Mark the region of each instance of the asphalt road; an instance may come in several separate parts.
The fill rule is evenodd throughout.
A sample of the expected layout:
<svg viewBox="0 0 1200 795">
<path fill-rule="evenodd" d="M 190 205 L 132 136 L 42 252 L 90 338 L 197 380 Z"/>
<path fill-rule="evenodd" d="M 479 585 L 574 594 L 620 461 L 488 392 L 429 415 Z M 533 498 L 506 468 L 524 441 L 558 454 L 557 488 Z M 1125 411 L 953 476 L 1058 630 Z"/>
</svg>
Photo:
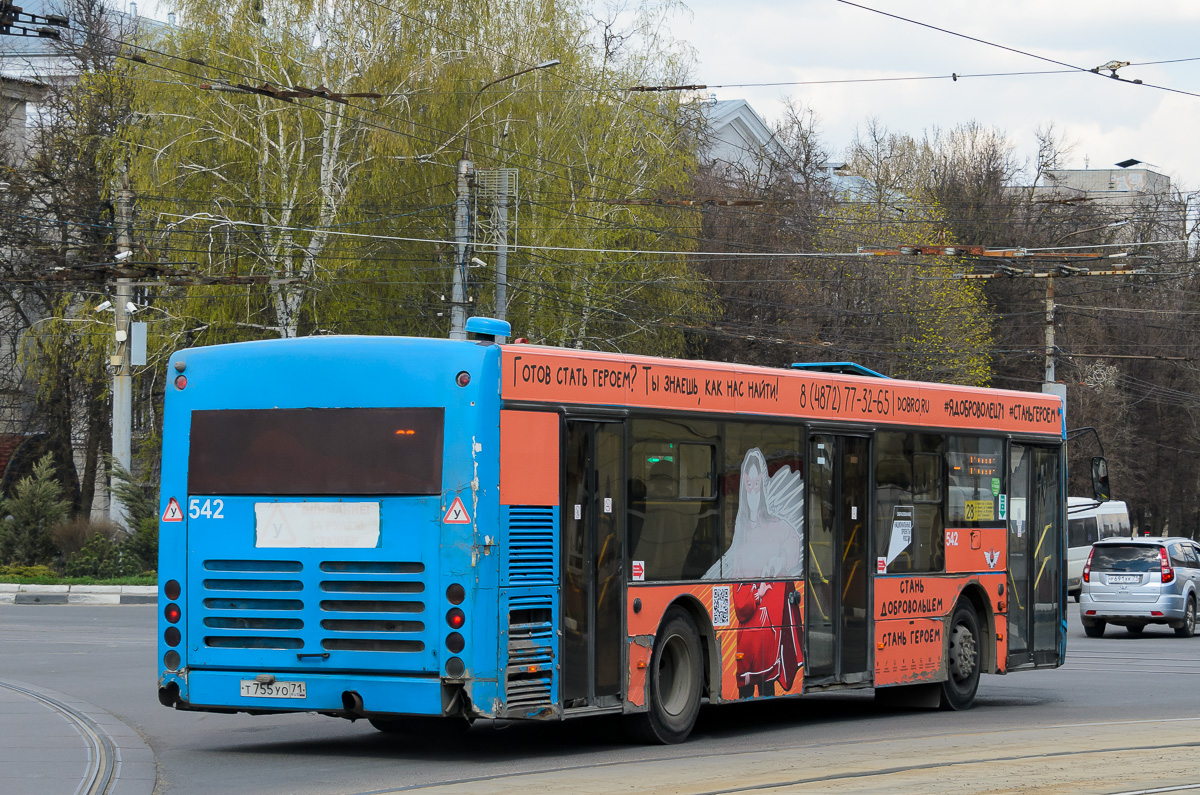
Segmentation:
<svg viewBox="0 0 1200 795">
<path fill-rule="evenodd" d="M 1178 639 L 1166 628 L 1149 628 L 1141 639 L 1111 627 L 1102 639 L 1085 638 L 1071 604 L 1068 664 L 1060 670 L 983 677 L 976 709 L 960 713 L 890 710 L 876 706 L 869 691 L 818 695 L 781 703 L 705 708 L 690 742 L 672 748 L 631 745 L 614 721 L 578 721 L 549 725 L 478 723 L 468 735 L 455 739 L 381 735 L 365 724 L 311 715 L 253 717 L 174 712 L 157 704 L 154 634 L 155 607 L 0 606 L 0 679 L 22 681 L 78 697 L 113 713 L 141 733 L 154 751 L 158 766 L 157 792 L 184 795 L 195 793 L 384 793 L 408 788 L 438 792 L 759 792 L 1129 792 L 1162 787 L 1200 789 L 1200 638 Z"/>
</svg>

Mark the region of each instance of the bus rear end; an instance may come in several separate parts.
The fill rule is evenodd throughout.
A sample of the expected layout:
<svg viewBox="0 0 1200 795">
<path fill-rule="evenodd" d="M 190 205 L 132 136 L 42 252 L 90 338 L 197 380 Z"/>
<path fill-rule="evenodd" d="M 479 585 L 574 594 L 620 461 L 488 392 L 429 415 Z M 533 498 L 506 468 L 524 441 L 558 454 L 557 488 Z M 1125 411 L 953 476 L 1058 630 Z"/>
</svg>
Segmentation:
<svg viewBox="0 0 1200 795">
<path fill-rule="evenodd" d="M 498 346 L 444 340 L 328 337 L 257 342 L 185 350 L 172 356 L 165 408 L 160 535 L 161 614 L 159 622 L 160 702 L 177 708 L 208 711 L 315 712 L 350 717 L 469 715 L 471 699 L 494 698 L 497 633 L 496 567 L 475 565 L 488 553 L 499 511 L 495 487 L 498 462 Z"/>
</svg>

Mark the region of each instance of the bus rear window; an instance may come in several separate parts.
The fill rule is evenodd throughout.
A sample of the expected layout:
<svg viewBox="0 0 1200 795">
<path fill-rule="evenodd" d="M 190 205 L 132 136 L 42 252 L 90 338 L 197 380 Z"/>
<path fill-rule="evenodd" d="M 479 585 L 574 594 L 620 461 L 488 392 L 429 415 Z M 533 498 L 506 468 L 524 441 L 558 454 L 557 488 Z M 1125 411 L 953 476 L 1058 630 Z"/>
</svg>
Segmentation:
<svg viewBox="0 0 1200 795">
<path fill-rule="evenodd" d="M 331 408 L 327 409 L 208 410 L 192 412 L 188 483 L 189 494 L 254 495 L 371 495 L 394 494 L 431 495 L 441 493 L 444 408 Z"/>
</svg>

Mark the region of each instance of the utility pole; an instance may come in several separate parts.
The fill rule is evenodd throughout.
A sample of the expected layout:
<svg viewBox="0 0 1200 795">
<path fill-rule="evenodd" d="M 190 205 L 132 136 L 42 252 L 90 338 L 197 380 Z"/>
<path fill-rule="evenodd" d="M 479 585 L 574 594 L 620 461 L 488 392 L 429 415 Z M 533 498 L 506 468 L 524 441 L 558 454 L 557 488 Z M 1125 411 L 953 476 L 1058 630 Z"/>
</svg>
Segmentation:
<svg viewBox="0 0 1200 795">
<path fill-rule="evenodd" d="M 1045 349 L 1044 353 L 1045 365 L 1044 384 L 1056 384 L 1054 345 L 1054 325 L 1055 305 L 1054 276 L 1052 272 L 1046 279 L 1045 304 Z"/>
<path fill-rule="evenodd" d="M 1091 253 L 1081 253 L 1050 250 L 1044 252 L 1014 247 L 1001 248 L 977 246 L 915 245 L 892 248 L 858 247 L 858 254 L 869 256 L 946 256 L 975 258 L 979 262 L 996 262 L 997 270 L 993 272 L 956 274 L 955 278 L 968 279 L 1012 278 L 1042 278 L 1046 280 L 1044 334 L 1044 380 L 1041 392 L 1058 395 L 1066 406 L 1066 385 L 1056 382 L 1055 341 L 1055 276 L 1099 277 L 1131 275 L 1143 275 L 1146 271 L 1142 268 L 1109 268 L 1102 270 L 1094 270 L 1080 266 L 1086 262 L 1095 262 L 1115 257 L 1126 258 L 1127 254 L 1101 256 Z M 1123 225 L 1126 221 L 1081 231 L 1090 231 Z"/>
<path fill-rule="evenodd" d="M 475 175 L 474 164 L 468 158 L 474 109 L 483 92 L 490 87 L 528 73 L 552 67 L 562 63 L 557 59 L 550 59 L 497 78 L 482 85 L 474 94 L 468 104 L 468 113 L 463 140 L 462 159 L 458 162 L 455 210 L 455 231 L 456 259 L 452 282 L 450 339 L 466 339 L 465 326 L 467 297 L 466 290 L 470 253 L 470 199 Z M 497 293 L 500 298 L 507 301 L 502 287 L 506 279 L 506 246 L 503 246 L 498 256 L 498 268 L 505 267 L 505 273 L 497 272 Z M 507 229 L 507 206 L 503 212 L 503 229 Z M 498 311 L 504 313 L 504 304 L 498 301 Z"/>
<path fill-rule="evenodd" d="M 129 278 L 117 277 L 114 305 L 114 332 L 116 348 L 110 359 L 113 379 L 112 456 L 127 471 L 131 471 L 132 401 L 132 386 L 130 348 L 130 327 L 127 306 L 132 300 L 132 282 Z M 115 196 L 116 260 L 121 264 L 132 255 L 131 227 L 132 223 L 133 191 L 129 188 L 128 175 L 122 174 L 121 185 Z M 109 519 L 127 528 L 128 518 L 126 506 L 117 498 L 113 488 L 113 479 L 110 472 L 109 492 L 110 496 Z"/>
<path fill-rule="evenodd" d="M 466 302 L 466 279 L 469 263 L 469 221 L 471 181 L 474 175 L 474 167 L 472 162 L 464 157 L 458 162 L 455 210 L 455 261 L 452 279 L 450 339 L 465 340 Z"/>
<path fill-rule="evenodd" d="M 499 201 L 496 209 L 499 243 L 496 253 L 495 311 L 497 319 L 506 320 L 507 298 L 507 254 L 509 169 L 500 169 L 497 190 Z M 496 341 L 500 343 L 504 342 L 503 337 L 498 337 Z"/>
<path fill-rule="evenodd" d="M 509 203 L 517 198 L 518 168 L 498 168 L 493 169 L 476 169 L 474 182 L 479 205 L 476 229 L 483 229 L 483 238 L 476 242 L 495 254 L 494 318 L 507 320 L 507 262 L 509 227 Z M 505 338 L 498 335 L 497 342 L 503 343 Z"/>
</svg>

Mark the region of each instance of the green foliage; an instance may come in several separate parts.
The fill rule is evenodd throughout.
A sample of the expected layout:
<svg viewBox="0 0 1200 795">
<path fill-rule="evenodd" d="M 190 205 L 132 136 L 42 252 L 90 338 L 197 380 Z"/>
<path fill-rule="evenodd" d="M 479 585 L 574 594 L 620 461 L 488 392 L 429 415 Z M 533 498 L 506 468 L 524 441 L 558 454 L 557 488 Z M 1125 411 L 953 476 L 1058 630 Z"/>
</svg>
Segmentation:
<svg viewBox="0 0 1200 795">
<path fill-rule="evenodd" d="M 25 581 L 51 579 L 56 579 L 57 576 L 54 571 L 47 566 L 43 565 L 24 566 L 18 565 L 0 565 L 0 581 Z"/>
<path fill-rule="evenodd" d="M 690 60 L 662 25 L 670 4 L 637 3 L 619 23 L 598 26 L 587 4 L 513 0 L 478 5 L 450 0 L 400 0 L 396 3 L 264 1 L 235 7 L 213 0 L 184 0 L 178 6 L 189 24 L 167 32 L 155 46 L 196 64 L 175 63 L 196 79 L 140 84 L 139 104 L 147 122 L 130 132 L 131 172 L 144 216 L 163 220 L 143 238 L 155 256 L 213 275 L 268 275 L 271 284 L 187 288 L 165 306 L 181 326 L 199 327 L 192 344 L 334 332 L 443 336 L 454 250 L 443 242 L 452 238 L 456 161 L 466 155 L 478 169 L 518 168 L 519 188 L 510 219 L 509 242 L 574 250 L 514 248 L 509 258 L 509 313 L 517 334 L 552 343 L 669 353 L 684 350 L 673 319 L 707 312 L 704 290 L 679 255 L 640 254 L 639 250 L 689 248 L 669 213 L 614 202 L 686 192 L 696 156 L 694 120 L 676 95 L 638 96 L 579 87 L 686 82 Z M 325 87 L 341 94 L 374 93 L 345 104 L 303 96 L 290 103 L 261 93 L 199 90 L 197 84 L 213 82 L 220 69 L 220 81 L 256 85 Z M 470 273 L 473 313 L 495 312 L 490 268 Z M 478 255 L 492 261 L 496 239 L 486 226 L 493 208 L 481 193 L 476 206 Z M 550 57 L 562 60 L 555 68 L 513 75 Z M 503 42 L 503 56 L 486 42 Z"/>
<path fill-rule="evenodd" d="M 68 577 L 91 577 L 107 579 L 140 575 L 146 571 L 145 563 L 139 556 L 130 550 L 127 543 L 112 540 L 103 534 L 99 533 L 93 535 L 80 551 L 68 558 L 65 565 L 65 572 Z"/>
<path fill-rule="evenodd" d="M 52 529 L 66 518 L 68 511 L 68 502 L 62 498 L 62 490 L 54 475 L 52 456 L 47 454 L 36 463 L 32 474 L 18 482 L 11 497 L 0 501 L 0 537 L 0 561 L 18 565 L 35 565 L 49 563 L 57 553 L 51 535 Z"/>
</svg>

